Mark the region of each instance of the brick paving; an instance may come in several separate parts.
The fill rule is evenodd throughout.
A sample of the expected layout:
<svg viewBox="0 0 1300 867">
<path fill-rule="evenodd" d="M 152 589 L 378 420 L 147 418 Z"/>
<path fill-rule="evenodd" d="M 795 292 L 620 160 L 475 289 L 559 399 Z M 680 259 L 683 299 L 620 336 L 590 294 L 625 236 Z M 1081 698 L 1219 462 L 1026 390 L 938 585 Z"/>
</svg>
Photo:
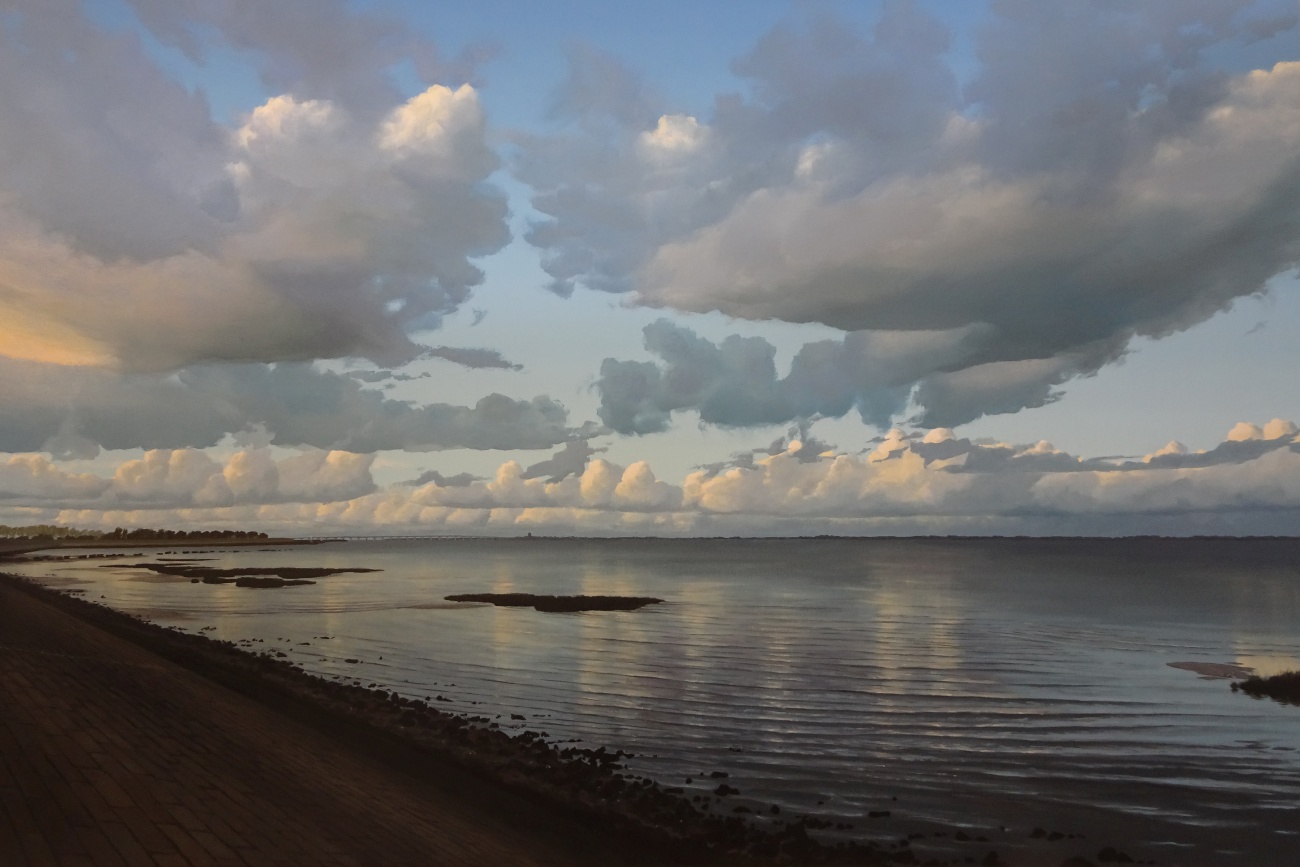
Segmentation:
<svg viewBox="0 0 1300 867">
<path fill-rule="evenodd" d="M 0 865 L 366 865 L 533 865 L 573 863 L 573 851 L 520 829 L 509 815 L 494 816 L 462 804 L 445 786 L 434 786 L 77 619 L 21 591 L 0 584 Z"/>
</svg>

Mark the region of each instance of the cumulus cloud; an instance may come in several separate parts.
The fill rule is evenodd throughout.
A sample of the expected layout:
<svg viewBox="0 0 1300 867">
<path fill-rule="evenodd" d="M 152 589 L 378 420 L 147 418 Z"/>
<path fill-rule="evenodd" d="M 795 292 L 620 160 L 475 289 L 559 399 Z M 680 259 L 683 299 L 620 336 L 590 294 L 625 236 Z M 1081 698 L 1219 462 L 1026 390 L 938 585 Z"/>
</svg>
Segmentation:
<svg viewBox="0 0 1300 867">
<path fill-rule="evenodd" d="M 638 460 L 625 468 L 599 458 L 588 462 L 580 473 L 569 474 L 556 481 L 548 481 L 538 476 L 530 477 L 517 462 L 511 461 L 501 464 L 493 480 L 449 487 L 432 484 L 416 489 L 411 495 L 412 501 L 423 506 L 437 506 L 461 509 L 540 508 L 562 508 L 640 512 L 645 511 L 671 511 L 681 503 L 681 488 L 657 479 L 647 462 Z"/>
<path fill-rule="evenodd" d="M 1229 432 L 1225 440 L 1214 448 L 1206 451 L 1191 452 L 1179 442 L 1172 442 L 1161 449 L 1142 458 L 1142 463 L 1150 467 L 1165 468 L 1190 468 L 1239 463 L 1250 460 L 1295 442 L 1298 429 L 1294 422 L 1281 419 L 1275 419 L 1261 427 L 1249 422 L 1239 423 Z M 1137 468 L 1136 463 L 1126 462 L 1124 468 Z"/>
<path fill-rule="evenodd" d="M 258 503 L 300 501 L 313 502 L 356 498 L 376 489 L 368 469 L 374 457 L 342 452 L 308 453 L 276 462 L 267 449 L 239 452 L 223 465 L 197 449 L 150 450 L 142 458 L 125 462 L 115 472 L 105 498 L 122 504 L 149 505 L 153 507 L 224 506 L 240 503 Z"/>
<path fill-rule="evenodd" d="M 1138 470 L 1107 476 L 1100 474 L 1076 474 L 1044 476 L 1034 485 L 1034 505 L 1045 511 L 1071 514 L 1101 513 L 1105 514 L 1188 513 L 1215 511 L 1294 510 L 1300 507 L 1295 485 L 1300 481 L 1300 448 L 1277 448 L 1242 462 L 1211 464 L 1196 469 Z"/>
<path fill-rule="evenodd" d="M 351 500 L 376 491 L 370 468 L 375 456 L 336 451 L 311 450 L 277 460 L 268 448 L 238 451 L 223 464 L 197 449 L 153 450 L 119 465 L 108 480 L 91 474 L 69 474 L 42 455 L 13 455 L 0 465 L 0 500 L 29 502 L 60 500 L 104 509 L 129 508 L 225 507 L 230 505 L 299 502 L 317 503 Z"/>
<path fill-rule="evenodd" d="M 573 125 L 565 135 L 525 138 L 518 172 L 538 190 L 533 205 L 548 217 L 529 234 L 561 295 L 577 286 L 629 294 L 637 303 L 747 318 L 823 323 L 850 332 L 981 333 L 955 361 L 944 347 L 912 369 L 924 425 L 943 426 L 1051 401 L 1056 385 L 1117 359 L 1134 335 L 1163 336 L 1205 319 L 1300 262 L 1300 65 L 1288 54 L 1266 68 L 1234 75 L 1213 66 L 1216 51 L 1296 32 L 1294 4 L 1237 0 L 1150 3 L 1121 8 L 1099 1 L 1070 4 L 998 3 L 976 39 L 980 68 L 963 93 L 947 65 L 948 35 L 914 3 L 889 3 L 869 39 L 825 17 L 778 27 L 732 67 L 750 83 L 747 94 L 721 94 L 708 117 L 686 117 L 598 63 L 575 63 L 564 104 Z M 652 371 L 624 366 L 602 378 L 628 391 L 616 416 L 623 430 L 658 429 L 664 422 Z M 755 416 L 792 418 L 761 395 Z M 595 76 L 619 83 L 615 102 Z"/>
<path fill-rule="evenodd" d="M 484 276 L 471 259 L 499 249 L 507 240 L 505 195 L 485 182 L 498 163 L 487 143 L 483 112 L 474 87 L 434 85 L 403 101 L 387 79 L 390 66 L 407 58 L 430 76 L 440 70 L 432 48 L 369 14 L 349 12 L 343 3 L 136 3 L 143 24 L 196 59 L 206 50 L 248 50 L 260 56 L 264 81 L 282 90 L 229 129 L 213 121 L 202 92 L 191 93 L 156 67 L 138 37 L 100 30 L 74 0 L 24 2 L 0 20 L 0 35 L 11 48 L 0 55 L 0 111 L 8 119 L 0 133 L 0 351 L 11 357 L 142 370 L 173 369 L 198 360 L 270 361 L 356 356 L 393 364 L 420 354 L 407 333 L 457 308 Z"/>
<path fill-rule="evenodd" d="M 678 485 L 658 479 L 644 460 L 624 466 L 586 454 L 578 471 L 549 479 L 508 460 L 488 479 L 432 473 L 375 491 L 368 457 L 345 452 L 310 451 L 276 461 L 268 449 L 247 449 L 222 463 L 194 450 L 157 451 L 121 465 L 111 479 L 67 474 L 41 456 L 16 455 L 0 466 L 0 489 L 6 502 L 45 508 L 41 515 L 79 526 L 133 526 L 177 522 L 224 526 L 257 524 L 287 531 L 311 529 L 496 534 L 538 529 L 568 533 L 717 534 L 970 534 L 1293 533 L 1300 513 L 1300 434 L 1291 422 L 1276 420 L 1264 426 L 1239 426 L 1222 444 L 1200 454 L 1165 446 L 1147 460 L 1120 461 L 1072 456 L 1046 442 L 1015 444 L 960 439 L 948 429 L 909 433 L 895 428 L 856 454 L 835 450 L 799 429 L 731 464 L 694 470 Z M 570 446 L 551 459 L 576 466 L 586 447 Z"/>
<path fill-rule="evenodd" d="M 565 407 L 545 395 L 524 401 L 492 393 L 471 406 L 437 403 L 418 405 L 389 398 L 351 377 L 302 364 L 192 366 L 169 376 L 153 374 L 120 375 L 107 371 L 0 359 L 0 449 L 7 451 L 50 451 L 61 457 L 92 457 L 100 449 L 211 447 L 228 435 L 257 430 L 265 444 L 367 452 L 395 449 L 421 451 L 455 448 L 488 449 L 541 449 L 567 442 L 584 431 L 570 427 Z"/>
<path fill-rule="evenodd" d="M 93 499 L 109 487 L 109 482 L 91 474 L 75 474 L 66 472 L 41 455 L 20 454 L 8 456 L 0 465 L 0 499 L 7 500 L 19 499 L 37 501 L 72 501 Z"/>
<path fill-rule="evenodd" d="M 866 457 L 840 453 L 815 462 L 801 461 L 793 448 L 720 472 L 696 471 L 683 484 L 684 503 L 708 512 L 827 517 L 980 517 L 1143 514 L 1160 515 L 1271 508 L 1300 510 L 1300 442 L 1291 423 L 1276 421 L 1270 424 L 1277 437 L 1253 440 L 1251 449 L 1232 448 L 1240 443 L 1230 440 L 1193 460 L 1187 455 L 1180 463 L 1133 462 L 1115 463 L 1072 456 L 1043 441 L 1030 445 L 973 442 L 956 438 L 948 429 L 936 429 L 919 438 L 894 429 Z"/>
<path fill-rule="evenodd" d="M 760 447 L 734 454 L 731 460 L 709 463 L 693 468 L 704 473 L 704 478 L 710 478 L 730 468 L 753 469 L 756 459 L 762 456 L 769 457 L 780 454 L 787 454 L 803 462 L 810 462 L 833 456 L 838 451 L 834 446 L 820 440 L 810 433 L 811 422 L 804 422 L 789 429 L 786 434 L 776 439 L 765 447 Z"/>
</svg>

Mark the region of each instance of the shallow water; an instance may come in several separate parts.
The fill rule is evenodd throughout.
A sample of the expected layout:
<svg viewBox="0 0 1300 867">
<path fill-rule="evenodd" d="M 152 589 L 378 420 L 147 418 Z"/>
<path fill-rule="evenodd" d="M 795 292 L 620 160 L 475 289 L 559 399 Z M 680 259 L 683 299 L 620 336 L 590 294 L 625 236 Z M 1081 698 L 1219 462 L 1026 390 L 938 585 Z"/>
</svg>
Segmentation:
<svg viewBox="0 0 1300 867">
<path fill-rule="evenodd" d="M 1300 826 L 1300 709 L 1232 694 L 1226 681 L 1170 667 L 1169 662 L 1241 663 L 1266 674 L 1300 665 L 1300 544 L 1281 542 L 1068 542 L 904 540 L 702 540 L 696 541 L 444 540 L 329 543 L 317 546 L 195 553 L 203 565 L 373 567 L 383 572 L 329 576 L 310 586 L 263 590 L 169 581 L 128 565 L 184 556 L 154 551 L 120 559 L 26 564 L 12 571 L 76 580 L 87 597 L 184 629 L 281 652 L 310 671 L 384 686 L 414 697 L 443 696 L 439 708 L 495 716 L 506 731 L 529 729 L 636 753 L 631 770 L 703 795 L 718 786 L 713 770 L 742 792 L 725 803 L 854 822 L 858 832 L 894 833 L 933 822 L 988 828 L 1094 822 L 1148 845 L 1166 862 L 1198 863 L 1272 850 Z M 566 614 L 444 603 L 443 596 L 465 592 L 650 595 L 666 601 L 637 611 Z M 889 823 L 865 819 L 869 811 L 889 809 Z"/>
</svg>

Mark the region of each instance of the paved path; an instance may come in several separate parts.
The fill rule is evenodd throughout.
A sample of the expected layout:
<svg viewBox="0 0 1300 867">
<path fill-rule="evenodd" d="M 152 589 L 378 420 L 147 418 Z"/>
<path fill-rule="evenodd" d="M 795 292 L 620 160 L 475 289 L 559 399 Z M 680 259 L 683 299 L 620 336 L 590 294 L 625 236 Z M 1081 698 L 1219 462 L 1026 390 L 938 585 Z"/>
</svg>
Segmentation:
<svg viewBox="0 0 1300 867">
<path fill-rule="evenodd" d="M 0 584 L 0 865 L 384 865 L 533 865 L 570 863 L 573 854 L 511 828 L 509 816 L 491 816 L 464 806 L 444 790 L 401 773 L 322 734 L 85 623 L 21 591 Z"/>
</svg>

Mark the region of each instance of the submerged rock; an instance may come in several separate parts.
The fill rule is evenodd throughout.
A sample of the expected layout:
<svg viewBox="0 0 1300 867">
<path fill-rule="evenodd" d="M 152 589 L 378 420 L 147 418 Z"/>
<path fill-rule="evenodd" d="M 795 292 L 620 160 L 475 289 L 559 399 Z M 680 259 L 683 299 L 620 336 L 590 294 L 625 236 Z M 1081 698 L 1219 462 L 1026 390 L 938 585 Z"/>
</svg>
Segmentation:
<svg viewBox="0 0 1300 867">
<path fill-rule="evenodd" d="M 237 587 L 261 589 L 269 589 L 294 586 L 315 585 L 316 581 L 306 580 L 292 580 L 276 577 L 242 576 L 234 580 Z"/>
<path fill-rule="evenodd" d="M 620 611 L 635 610 L 651 604 L 662 603 L 662 599 L 650 597 L 635 597 L 592 595 L 581 595 L 563 596 L 516 593 L 494 594 L 490 593 L 448 595 L 445 599 L 452 602 L 477 602 L 506 607 L 530 607 L 542 612 Z"/>
</svg>

